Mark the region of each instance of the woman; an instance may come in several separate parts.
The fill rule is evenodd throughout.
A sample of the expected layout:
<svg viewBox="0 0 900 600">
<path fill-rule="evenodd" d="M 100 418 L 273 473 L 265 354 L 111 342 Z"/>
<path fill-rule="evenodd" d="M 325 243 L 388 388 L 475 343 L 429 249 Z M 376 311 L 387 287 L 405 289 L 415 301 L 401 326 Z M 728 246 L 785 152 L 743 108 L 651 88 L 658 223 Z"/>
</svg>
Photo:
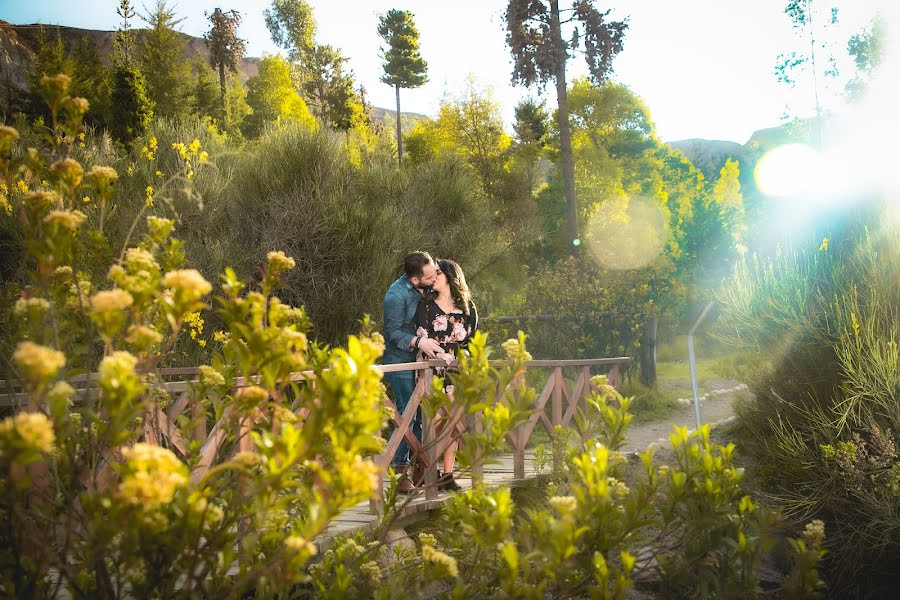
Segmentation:
<svg viewBox="0 0 900 600">
<path fill-rule="evenodd" d="M 425 294 L 419 304 L 414 320 L 419 338 L 431 338 L 439 343 L 443 351 L 436 356 L 449 364 L 460 352 L 465 350 L 471 337 L 477 329 L 477 313 L 462 270 L 458 264 L 452 260 L 440 259 L 436 261 L 438 267 L 435 281 L 430 292 Z M 455 438 L 447 448 L 443 456 L 444 471 L 439 480 L 439 489 L 447 489 L 458 492 L 461 488 L 454 480 L 453 469 L 459 442 Z M 445 377 L 444 382 L 444 390 L 452 401 L 453 387 Z M 444 376 L 444 369 L 438 369 L 435 375 Z M 418 346 L 421 340 L 417 338 L 414 345 Z"/>
</svg>

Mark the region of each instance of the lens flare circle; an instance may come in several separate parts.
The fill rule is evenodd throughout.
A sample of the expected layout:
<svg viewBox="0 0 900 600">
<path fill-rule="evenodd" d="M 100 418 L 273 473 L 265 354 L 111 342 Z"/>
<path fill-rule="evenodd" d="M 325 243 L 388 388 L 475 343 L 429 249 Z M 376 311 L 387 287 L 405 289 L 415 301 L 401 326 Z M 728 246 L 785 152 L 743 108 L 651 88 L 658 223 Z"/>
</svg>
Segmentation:
<svg viewBox="0 0 900 600">
<path fill-rule="evenodd" d="M 643 198 L 635 197 L 623 202 L 603 202 L 591 218 L 588 226 L 589 234 L 585 244 L 594 258 L 605 268 L 619 270 L 636 269 L 648 266 L 662 253 L 669 238 L 667 218 L 662 209 L 656 202 Z"/>
<path fill-rule="evenodd" d="M 796 197 L 808 192 L 814 187 L 821 165 L 820 155 L 811 147 L 805 144 L 793 143 L 776 147 L 769 151 L 759 160 L 755 172 L 756 183 L 761 192 L 770 197 Z"/>
</svg>

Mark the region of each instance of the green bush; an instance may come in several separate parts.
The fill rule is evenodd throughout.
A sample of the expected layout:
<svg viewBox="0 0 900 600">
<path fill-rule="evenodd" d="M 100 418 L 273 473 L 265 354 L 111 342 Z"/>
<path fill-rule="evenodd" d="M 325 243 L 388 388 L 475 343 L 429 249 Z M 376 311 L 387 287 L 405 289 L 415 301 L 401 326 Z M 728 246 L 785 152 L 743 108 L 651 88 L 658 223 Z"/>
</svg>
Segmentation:
<svg viewBox="0 0 900 600">
<path fill-rule="evenodd" d="M 554 264 L 540 264 L 521 275 L 529 281 L 523 295 L 521 309 L 527 316 L 538 315 L 548 319 L 530 319 L 517 323 L 486 322 L 485 326 L 493 334 L 503 338 L 517 329 L 528 331 L 532 352 L 541 359 L 563 359 L 631 356 L 636 353 L 647 317 L 659 313 L 661 305 L 666 306 L 678 292 L 673 286 L 670 268 L 665 262 L 641 269 L 617 271 L 603 268 L 585 254 L 560 260 Z"/>
<path fill-rule="evenodd" d="M 230 224 L 227 258 L 243 276 L 251 276 L 259 258 L 272 248 L 281 248 L 298 259 L 298 267 L 286 279 L 285 299 L 305 306 L 315 324 L 316 337 L 330 343 L 341 339 L 364 314 L 381 315 L 383 295 L 392 280 L 400 275 L 403 255 L 421 248 L 439 257 L 449 257 L 461 263 L 469 273 L 475 269 L 495 240 L 491 233 L 489 206 L 464 166 L 451 159 L 422 164 L 416 170 L 399 170 L 388 156 L 371 155 L 357 165 L 349 158 L 344 136 L 326 131 L 311 132 L 300 126 L 289 124 L 269 132 L 237 168 L 225 204 Z"/>
<path fill-rule="evenodd" d="M 759 462 L 759 478 L 793 517 L 821 517 L 829 526 L 831 576 L 836 594 L 877 593 L 897 587 L 896 573 L 886 567 L 900 558 L 897 534 L 900 521 L 896 511 L 900 465 L 896 451 L 899 427 L 900 351 L 897 346 L 900 330 L 895 312 L 900 304 L 900 236 L 885 207 L 861 209 L 841 233 L 814 243 L 810 248 L 780 255 L 770 260 L 751 260 L 741 266 L 719 300 L 724 307 L 718 330 L 723 337 L 760 354 L 748 383 L 757 400 L 741 408 L 740 421 L 746 448 Z"/>
</svg>

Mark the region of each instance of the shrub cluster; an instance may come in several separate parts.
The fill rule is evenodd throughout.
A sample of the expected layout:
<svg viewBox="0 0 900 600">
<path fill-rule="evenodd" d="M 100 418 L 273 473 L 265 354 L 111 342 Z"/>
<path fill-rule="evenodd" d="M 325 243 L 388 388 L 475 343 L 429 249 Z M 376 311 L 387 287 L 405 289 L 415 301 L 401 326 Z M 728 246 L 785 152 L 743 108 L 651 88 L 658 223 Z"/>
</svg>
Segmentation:
<svg viewBox="0 0 900 600">
<path fill-rule="evenodd" d="M 900 545 L 895 534 L 900 524 L 896 511 L 900 458 L 896 450 L 900 419 L 898 403 L 900 353 L 896 312 L 900 302 L 900 238 L 887 206 L 871 206 L 856 212 L 841 231 L 816 241 L 809 249 L 781 254 L 774 258 L 748 260 L 736 273 L 720 300 L 724 308 L 718 332 L 725 339 L 756 351 L 760 358 L 748 382 L 757 400 L 744 406 L 741 416 L 744 446 L 759 462 L 760 480 L 794 517 L 821 517 L 828 525 L 832 551 L 830 563 L 835 593 L 877 593 L 897 587 L 896 573 L 888 567 L 900 556 Z"/>
</svg>

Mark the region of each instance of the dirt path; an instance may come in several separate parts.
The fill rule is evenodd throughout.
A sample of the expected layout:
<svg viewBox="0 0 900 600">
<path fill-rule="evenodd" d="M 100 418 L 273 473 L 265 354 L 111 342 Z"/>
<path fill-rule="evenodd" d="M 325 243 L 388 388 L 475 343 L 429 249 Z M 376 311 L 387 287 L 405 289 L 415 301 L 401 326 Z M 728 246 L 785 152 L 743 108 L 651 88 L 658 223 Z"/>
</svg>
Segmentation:
<svg viewBox="0 0 900 600">
<path fill-rule="evenodd" d="M 628 442 L 623 450 L 627 452 L 642 451 L 661 438 L 668 442 L 668 437 L 674 425 L 686 426 L 690 429 L 695 429 L 695 422 L 693 404 L 681 408 L 665 420 L 636 423 L 629 428 Z M 701 418 L 703 423 L 717 423 L 734 416 L 733 401 L 736 396 L 748 393 L 744 387 L 739 390 L 733 389 L 742 385 L 738 381 L 721 379 L 708 381 L 706 386 L 715 391 L 710 393 L 707 398 L 701 402 Z"/>
</svg>

